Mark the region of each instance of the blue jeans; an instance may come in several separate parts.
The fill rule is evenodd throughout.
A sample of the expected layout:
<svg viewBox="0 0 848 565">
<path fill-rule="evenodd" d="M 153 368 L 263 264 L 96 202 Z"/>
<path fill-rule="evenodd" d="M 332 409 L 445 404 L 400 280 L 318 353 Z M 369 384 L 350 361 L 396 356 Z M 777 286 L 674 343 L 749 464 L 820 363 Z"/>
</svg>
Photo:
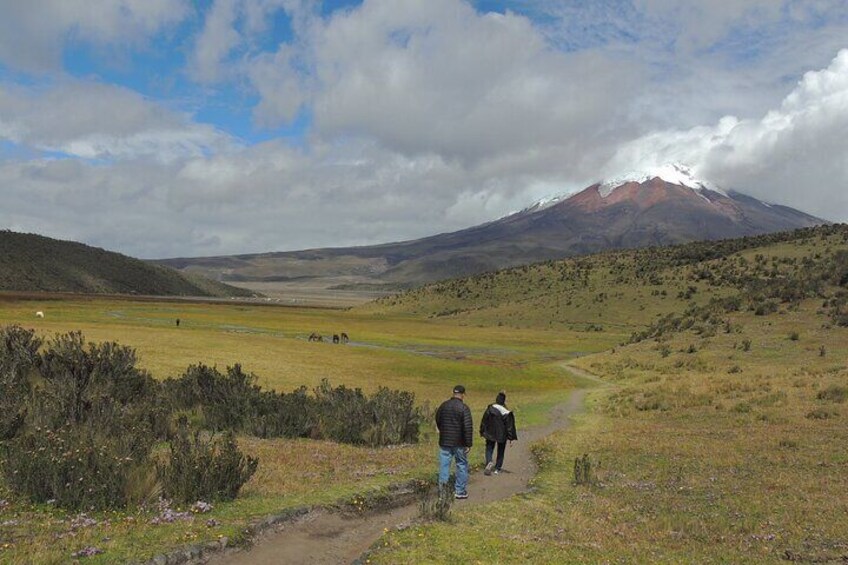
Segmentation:
<svg viewBox="0 0 848 565">
<path fill-rule="evenodd" d="M 456 473 L 455 492 L 458 494 L 465 494 L 467 489 L 468 475 L 468 462 L 465 447 L 440 447 L 439 462 L 439 486 L 448 482 L 450 472 L 451 460 L 455 458 L 456 464 Z"/>
</svg>

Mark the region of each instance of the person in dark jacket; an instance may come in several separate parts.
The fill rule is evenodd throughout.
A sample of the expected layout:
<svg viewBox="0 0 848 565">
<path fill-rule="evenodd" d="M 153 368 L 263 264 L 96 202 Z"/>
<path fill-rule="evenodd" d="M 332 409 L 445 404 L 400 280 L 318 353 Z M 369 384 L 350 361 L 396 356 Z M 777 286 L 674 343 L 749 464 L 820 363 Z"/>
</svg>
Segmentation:
<svg viewBox="0 0 848 565">
<path fill-rule="evenodd" d="M 441 404 L 436 413 L 436 425 L 439 432 L 439 444 L 440 448 L 439 463 L 439 483 L 440 487 L 448 482 L 452 460 L 456 460 L 455 498 L 464 499 L 468 497 L 467 491 L 468 473 L 468 460 L 467 456 L 472 446 L 473 436 L 473 426 L 471 413 L 469 407 L 464 403 L 465 389 L 464 385 L 456 385 L 453 390 L 453 396 Z"/>
<path fill-rule="evenodd" d="M 506 393 L 502 391 L 497 394 L 495 403 L 489 405 L 483 415 L 480 425 L 480 435 L 486 439 L 486 447 L 485 454 L 486 464 L 484 472 L 485 475 L 497 474 L 501 472 L 503 466 L 506 446 L 507 441 L 518 440 L 513 413 L 506 408 Z M 497 458 L 493 462 L 494 446 L 497 445 Z"/>
</svg>

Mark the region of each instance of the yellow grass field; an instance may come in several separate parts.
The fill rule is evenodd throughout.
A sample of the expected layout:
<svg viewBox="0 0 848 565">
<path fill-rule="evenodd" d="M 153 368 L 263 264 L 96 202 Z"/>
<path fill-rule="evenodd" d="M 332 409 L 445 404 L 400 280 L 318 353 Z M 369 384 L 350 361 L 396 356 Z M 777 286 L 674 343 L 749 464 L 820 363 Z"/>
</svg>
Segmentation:
<svg viewBox="0 0 848 565">
<path fill-rule="evenodd" d="M 337 310 L 281 307 L 245 304 L 138 301 L 115 299 L 6 296 L 0 302 L 0 325 L 17 324 L 34 329 L 46 339 L 57 333 L 81 330 L 89 341 L 114 341 L 137 348 L 140 366 L 160 379 L 179 376 L 189 364 L 203 363 L 221 368 L 237 363 L 257 375 L 259 385 L 281 391 L 318 385 L 322 379 L 371 392 L 381 386 L 414 391 L 417 403 L 429 411 L 448 396 L 453 385 L 462 382 L 469 390 L 468 400 L 476 419 L 500 388 L 508 391 L 521 426 L 542 422 L 549 408 L 567 396 L 572 383 L 555 362 L 606 348 L 622 336 L 601 336 L 593 333 L 465 327 L 400 316 L 388 316 Z M 259 469 L 235 502 L 218 505 L 208 517 L 219 525 L 209 528 L 202 519 L 159 526 L 149 525 L 150 515 L 142 511 L 93 516 L 99 524 L 84 528 L 72 528 L 73 516 L 45 506 L 31 506 L 0 491 L 3 530 L 0 539 L 0 561 L 7 562 L 64 562 L 78 549 L 94 544 L 106 552 L 88 560 L 92 562 L 116 562 L 147 557 L 182 544 L 238 535 L 252 520 L 299 505 L 328 504 L 414 478 L 425 478 L 435 473 L 434 429 L 426 425 L 419 445 L 379 449 L 346 446 L 326 441 L 242 438 L 242 448 L 261 459 Z M 307 336 L 314 331 L 329 337 L 344 330 L 351 338 L 349 345 L 307 342 Z M 482 460 L 478 445 L 472 460 Z M 45 313 L 44 319 L 34 317 L 37 310 Z"/>
</svg>

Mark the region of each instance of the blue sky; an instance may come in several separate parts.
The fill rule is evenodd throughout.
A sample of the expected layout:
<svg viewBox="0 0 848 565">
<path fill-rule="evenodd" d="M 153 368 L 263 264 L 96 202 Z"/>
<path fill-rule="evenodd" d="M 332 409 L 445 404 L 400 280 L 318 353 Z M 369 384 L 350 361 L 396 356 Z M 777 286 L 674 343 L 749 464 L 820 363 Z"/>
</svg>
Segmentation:
<svg viewBox="0 0 848 565">
<path fill-rule="evenodd" d="M 551 194 L 566 194 L 623 171 L 682 161 L 713 182 L 835 220 L 848 220 L 848 163 L 843 142 L 848 127 L 848 0 L 686 0 L 370 0 L 364 1 L 254 0 L 101 0 L 96 13 L 85 0 L 0 0 L 0 189 L 5 193 L 0 227 L 80 241 L 142 257 L 220 254 L 373 243 L 417 237 L 488 221 Z"/>
</svg>

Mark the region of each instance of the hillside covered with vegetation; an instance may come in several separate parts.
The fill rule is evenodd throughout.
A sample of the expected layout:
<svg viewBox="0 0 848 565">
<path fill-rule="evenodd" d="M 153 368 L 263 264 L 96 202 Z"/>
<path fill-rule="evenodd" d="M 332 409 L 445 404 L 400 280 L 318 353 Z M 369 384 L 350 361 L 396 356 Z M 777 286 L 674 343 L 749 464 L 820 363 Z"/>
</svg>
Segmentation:
<svg viewBox="0 0 848 565">
<path fill-rule="evenodd" d="M 613 330 L 653 335 L 667 327 L 694 324 L 693 314 L 717 320 L 707 312 L 750 310 L 760 315 L 777 310 L 778 306 L 811 297 L 827 298 L 824 308 L 835 323 L 845 323 L 848 276 L 848 225 L 831 225 L 760 236 L 613 252 L 557 261 L 552 261 L 436 283 L 395 296 L 383 298 L 363 308 L 368 311 L 430 317 L 465 325 L 582 329 L 590 331 Z"/>
<path fill-rule="evenodd" d="M 250 296 L 250 292 L 196 276 L 182 274 L 172 269 L 76 242 L 57 240 L 33 234 L 0 231 L 0 290 L 15 291 L 75 292 L 80 293 L 155 295 L 164 296 Z"/>
<path fill-rule="evenodd" d="M 496 324 L 537 327 L 540 342 L 552 333 L 543 328 L 576 326 L 595 336 L 618 333 L 623 344 L 569 361 L 563 368 L 600 381 L 588 401 L 588 409 L 568 432 L 554 434 L 534 447 L 540 472 L 528 497 L 515 497 L 487 513 L 457 511 L 453 523 L 430 523 L 387 534 L 370 556 L 371 563 L 467 562 L 612 563 L 842 563 L 848 559 L 846 528 L 848 477 L 848 362 L 848 225 L 834 225 L 766 236 L 601 255 L 534 266 L 438 284 L 386 300 L 373 308 L 416 314 L 467 325 Z M 498 536 L 479 535 L 498 530 Z"/>
</svg>

